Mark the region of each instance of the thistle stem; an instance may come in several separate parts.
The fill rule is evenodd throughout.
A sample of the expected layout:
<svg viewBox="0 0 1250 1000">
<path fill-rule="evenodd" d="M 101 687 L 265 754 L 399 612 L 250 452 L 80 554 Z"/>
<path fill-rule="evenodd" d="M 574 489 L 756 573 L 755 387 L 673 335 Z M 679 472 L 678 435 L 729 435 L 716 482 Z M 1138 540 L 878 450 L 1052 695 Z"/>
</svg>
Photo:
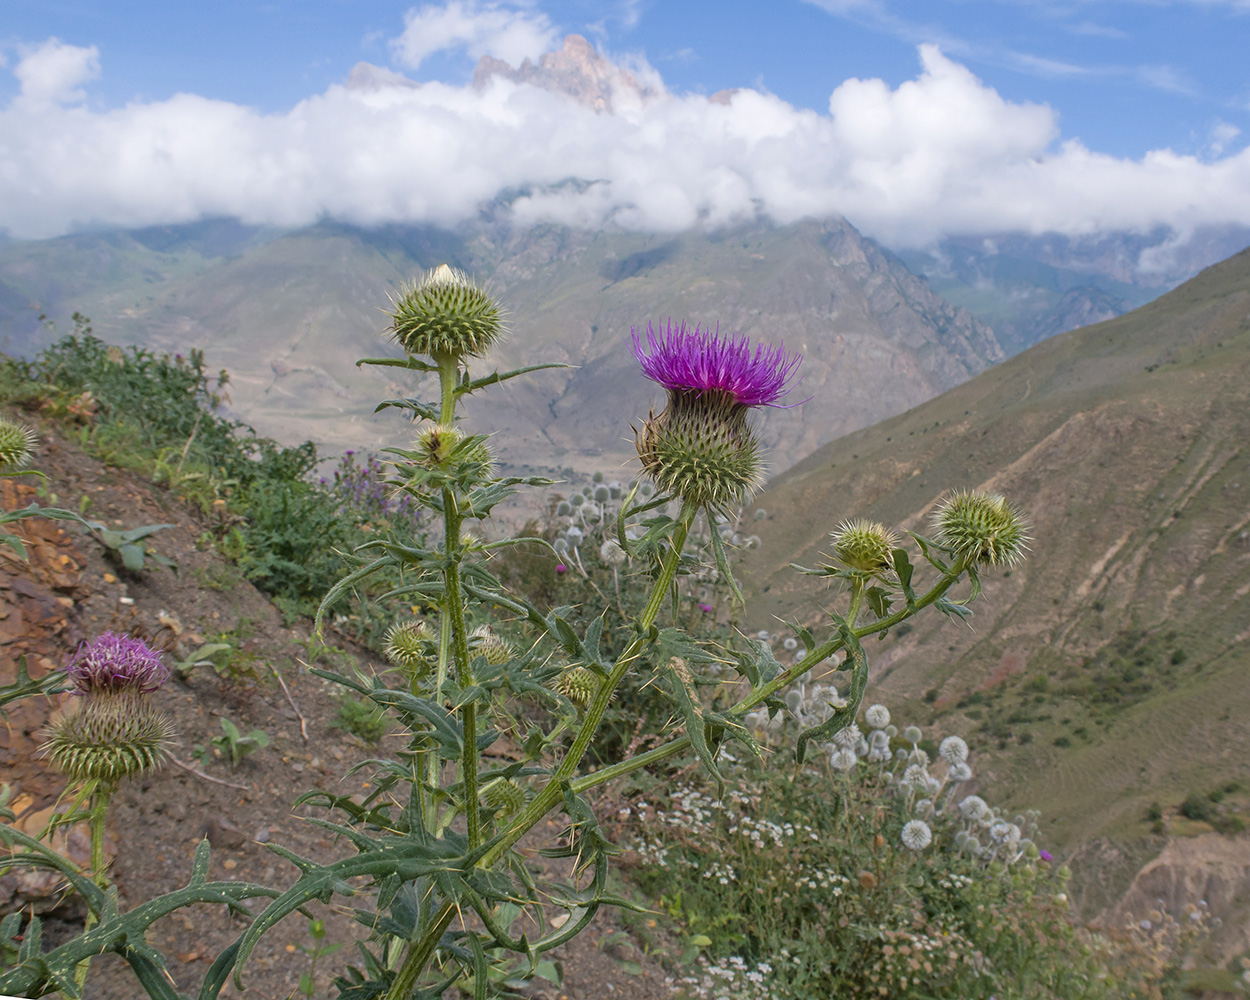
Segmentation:
<svg viewBox="0 0 1250 1000">
<path fill-rule="evenodd" d="M 418 941 L 410 943 L 397 972 L 396 978 L 386 996 L 385 1000 L 410 1000 L 416 990 L 419 980 L 435 950 L 439 941 L 449 925 L 455 912 L 455 906 L 450 902 L 445 902 L 429 928 Z"/>
<path fill-rule="evenodd" d="M 650 639 L 649 633 L 675 577 L 683 548 L 698 507 L 687 501 L 683 505 L 670 541 L 670 550 L 664 561 L 650 597 L 639 617 L 635 636 L 616 661 L 608 677 L 600 686 L 587 708 L 586 715 L 570 749 L 551 779 L 518 816 L 508 831 L 479 861 L 479 867 L 489 867 L 558 803 L 562 796 L 562 785 L 573 774 L 589 746 L 617 686 Z"/>
<path fill-rule="evenodd" d="M 682 736 L 665 744 L 570 782 L 572 792 L 579 794 L 685 751 L 691 747 L 689 736 Z M 840 637 L 821 643 L 799 662 L 762 688 L 756 690 L 726 711 L 726 715 L 741 715 L 783 687 L 791 683 L 839 650 L 845 644 Z M 930 591 L 916 601 L 912 608 L 905 607 L 885 618 L 864 626 L 852 629 L 852 633 L 860 639 L 883 631 L 899 623 L 938 600 L 962 576 L 965 566 L 964 560 L 960 559 L 939 580 Z"/>
</svg>

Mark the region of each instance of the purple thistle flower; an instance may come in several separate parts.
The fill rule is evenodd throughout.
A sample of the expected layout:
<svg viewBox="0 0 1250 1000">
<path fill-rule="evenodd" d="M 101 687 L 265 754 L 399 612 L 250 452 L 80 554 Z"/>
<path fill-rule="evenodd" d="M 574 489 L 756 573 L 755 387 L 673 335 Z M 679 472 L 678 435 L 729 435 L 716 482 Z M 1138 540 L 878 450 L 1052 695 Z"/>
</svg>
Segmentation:
<svg viewBox="0 0 1250 1000">
<path fill-rule="evenodd" d="M 556 575 L 562 575 L 568 572 L 568 568 L 565 564 L 561 563 L 556 565 L 555 569 Z"/>
<path fill-rule="evenodd" d="M 1054 859 L 1052 854 L 1048 851 L 1044 849 L 1039 851 L 1039 858 L 1048 863 L 1053 862 Z"/>
<path fill-rule="evenodd" d="M 660 335 L 648 322 L 646 333 L 648 353 L 642 345 L 637 328 L 631 328 L 633 351 L 646 376 L 671 391 L 696 393 L 723 392 L 736 404 L 743 406 L 785 406 L 778 401 L 790 391 L 788 385 L 802 359 L 801 355 L 786 354 L 784 348 L 761 344 L 752 351 L 748 338 L 731 336 L 722 340 L 718 330 L 689 328 L 684 321 L 675 329 L 670 320 Z"/>
<path fill-rule="evenodd" d="M 82 643 L 67 666 L 68 678 L 74 690 L 83 695 L 122 693 L 147 693 L 157 690 L 169 677 L 169 670 L 162 662 L 160 653 L 150 649 L 141 639 L 105 632 L 93 641 Z"/>
<path fill-rule="evenodd" d="M 712 605 L 701 601 L 698 605 L 699 610 L 706 614 L 710 613 L 714 610 Z"/>
</svg>

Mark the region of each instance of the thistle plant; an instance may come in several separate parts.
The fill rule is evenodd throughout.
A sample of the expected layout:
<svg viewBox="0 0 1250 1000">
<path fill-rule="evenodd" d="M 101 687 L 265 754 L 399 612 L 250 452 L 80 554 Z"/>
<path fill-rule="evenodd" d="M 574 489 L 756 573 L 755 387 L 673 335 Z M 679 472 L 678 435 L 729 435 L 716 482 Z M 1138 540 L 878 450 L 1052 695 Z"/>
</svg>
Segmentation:
<svg viewBox="0 0 1250 1000">
<path fill-rule="evenodd" d="M 412 420 L 407 446 L 386 449 L 386 495 L 429 514 L 436 528 L 414 534 L 411 520 L 392 519 L 355 551 L 358 566 L 327 593 L 318 614 L 318 628 L 331 608 L 377 577 L 394 582 L 384 599 L 398 611 L 384 648 L 396 670 L 371 677 L 314 670 L 397 717 L 407 735 L 400 749 L 356 766 L 372 773 L 366 798 L 314 791 L 301 801 L 326 815 L 315 820 L 356 852 L 324 865 L 273 847 L 299 870 L 294 882 L 257 916 L 204 980 L 200 1000 L 212 1000 L 230 975 L 241 988 L 249 957 L 267 930 L 311 901 L 346 896 L 369 899 L 356 912 L 371 937 L 361 946 L 361 964 L 336 980 L 341 995 L 358 1000 L 431 1000 L 456 987 L 478 999 L 503 994 L 547 966 L 544 955 L 583 931 L 604 904 L 629 905 L 608 892 L 609 843 L 588 797 L 603 785 L 692 753 L 716 783 L 725 760 L 761 753 L 751 720 L 785 712 L 784 694 L 820 665 L 849 675 L 845 694 L 799 731 L 794 754 L 800 765 L 813 744 L 858 755 L 865 738 L 853 726 L 869 679 L 863 638 L 882 633 L 930 606 L 962 619 L 979 590 L 978 567 L 1015 558 L 1025 534 L 1018 517 L 1004 502 L 994 537 L 972 546 L 950 530 L 933 539 L 909 535 L 933 575 L 923 590 L 910 555 L 887 530 L 860 524 L 829 565 L 806 571 L 837 583 L 847 602 L 816 629 L 795 626 L 791 663 L 779 664 L 767 642 L 736 639 L 717 644 L 682 627 L 671 600 L 699 563 L 689 553 L 705 524 L 711 575 L 741 602 L 729 559 L 732 514 L 762 481 L 764 461 L 750 411 L 784 404 L 802 359 L 777 347 L 683 323 L 634 334 L 633 349 L 644 373 L 667 390 L 667 405 L 636 430 L 643 477 L 627 488 L 600 480 L 568 498 L 563 552 L 571 558 L 589 541 L 606 566 L 635 570 L 620 583 L 642 588 L 608 638 L 608 621 L 568 607 L 544 608 L 502 584 L 489 563 L 496 554 L 536 545 L 562 559 L 556 546 L 535 537 L 488 539 L 481 523 L 518 488 L 550 486 L 549 480 L 499 472 L 486 435 L 468 433 L 459 423 L 461 406 L 475 393 L 551 364 L 477 375 L 470 369 L 504 334 L 501 309 L 488 292 L 461 273 L 442 266 L 404 290 L 394 303 L 389 332 L 405 355 L 361 362 L 438 380 L 437 400 L 403 396 L 381 403 Z M 626 680 L 668 698 L 670 722 L 639 751 L 631 744 L 587 767 L 604 738 L 604 716 Z M 539 884 L 516 845 L 562 815 L 561 838 L 543 853 L 572 860 L 565 880 Z M 0 976 L 0 988 L 41 982 L 32 956 L 20 978 Z M 950 595 L 962 579 L 971 589 L 960 601 Z"/>
<path fill-rule="evenodd" d="M 159 654 L 137 638 L 106 632 L 93 641 L 81 644 L 65 669 L 71 692 L 80 697 L 81 703 L 49 728 L 43 750 L 54 766 L 72 781 L 78 801 L 88 804 L 91 833 L 91 870 L 97 881 L 103 880 L 103 837 L 109 802 L 122 780 L 138 776 L 159 766 L 165 757 L 172 737 L 172 722 L 152 706 L 148 696 L 167 680 L 170 674 Z"/>
</svg>

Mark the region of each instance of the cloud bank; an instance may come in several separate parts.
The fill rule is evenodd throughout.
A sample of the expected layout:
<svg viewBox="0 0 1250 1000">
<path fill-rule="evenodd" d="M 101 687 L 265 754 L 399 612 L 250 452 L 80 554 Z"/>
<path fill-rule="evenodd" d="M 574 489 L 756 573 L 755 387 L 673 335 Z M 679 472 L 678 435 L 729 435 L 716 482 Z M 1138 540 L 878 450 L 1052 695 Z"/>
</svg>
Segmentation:
<svg viewBox="0 0 1250 1000">
<path fill-rule="evenodd" d="M 722 225 L 763 214 L 783 224 L 807 216 L 844 215 L 861 230 L 892 245 L 921 245 L 947 234 L 1014 230 L 1082 235 L 1117 230 L 1146 231 L 1162 224 L 1183 232 L 1208 223 L 1250 223 L 1250 148 L 1228 153 L 1230 135 L 1205 160 L 1161 148 L 1137 160 L 1109 157 L 1061 135 L 1057 113 L 1048 106 L 1008 101 L 934 46 L 920 45 L 918 75 L 893 89 L 881 80 L 847 79 L 832 90 L 826 114 L 797 108 L 768 93 L 746 88 L 712 98 L 668 93 L 654 74 L 644 90 L 614 94 L 610 112 L 594 111 L 567 94 L 494 75 L 479 86 L 413 82 L 398 72 L 361 65 L 349 79 L 277 115 L 190 94 L 113 108 L 92 107 L 83 89 L 101 72 L 99 52 L 51 40 L 23 51 L 12 69 L 22 90 L 0 113 L 0 226 L 17 238 L 49 237 L 92 225 L 143 226 L 222 216 L 293 227 L 328 216 L 361 224 L 407 221 L 451 225 L 474 217 L 501 192 L 511 192 L 513 216 L 522 224 L 549 220 L 590 227 L 608 224 L 658 231 Z M 552 28 L 542 15 L 453 0 L 444 7 L 412 11 L 392 49 L 398 66 L 415 67 L 435 49 L 453 47 L 516 61 L 553 44 Z"/>
</svg>

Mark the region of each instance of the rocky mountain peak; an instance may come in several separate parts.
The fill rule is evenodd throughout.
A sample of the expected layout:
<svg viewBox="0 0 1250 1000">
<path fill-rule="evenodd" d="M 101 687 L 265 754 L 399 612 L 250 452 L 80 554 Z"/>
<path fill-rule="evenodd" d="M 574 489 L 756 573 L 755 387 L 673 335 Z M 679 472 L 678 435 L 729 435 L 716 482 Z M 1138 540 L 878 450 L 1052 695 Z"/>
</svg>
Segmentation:
<svg viewBox="0 0 1250 1000">
<path fill-rule="evenodd" d="M 536 65 L 527 57 L 517 69 L 500 59 L 487 55 L 478 62 L 473 78 L 474 86 L 483 87 L 495 76 L 569 95 L 581 104 L 598 112 L 613 112 L 624 101 L 635 103 L 648 94 L 649 89 L 640 84 L 634 75 L 606 59 L 581 35 L 569 34 L 560 50 L 543 54 Z"/>
</svg>

